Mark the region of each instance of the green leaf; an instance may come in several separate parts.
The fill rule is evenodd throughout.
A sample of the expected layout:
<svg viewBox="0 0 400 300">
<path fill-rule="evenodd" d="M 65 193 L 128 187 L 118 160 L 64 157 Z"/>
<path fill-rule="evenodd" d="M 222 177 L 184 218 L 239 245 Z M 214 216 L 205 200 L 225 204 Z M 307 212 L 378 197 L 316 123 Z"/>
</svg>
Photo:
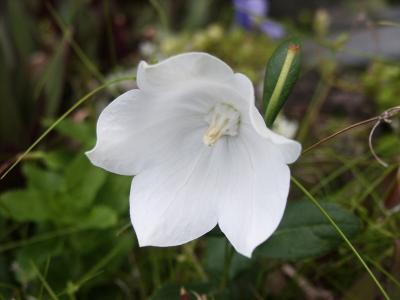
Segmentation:
<svg viewBox="0 0 400 300">
<path fill-rule="evenodd" d="M 32 163 L 25 163 L 23 166 L 23 172 L 27 180 L 28 188 L 31 189 L 35 189 L 39 191 L 41 190 L 46 191 L 56 191 L 62 186 L 63 178 L 57 173 L 45 170 L 40 168 L 36 165 Z"/>
<path fill-rule="evenodd" d="M 129 196 L 132 179 L 131 177 L 114 175 L 109 175 L 105 182 L 99 191 L 96 199 L 96 203 L 103 204 L 107 206 L 112 207 L 118 214 L 126 215 L 126 213 L 129 209 Z"/>
<path fill-rule="evenodd" d="M 64 149 L 61 149 L 57 150 L 43 152 L 42 161 L 49 170 L 54 171 L 59 171 L 64 170 L 66 165 L 68 165 L 75 155 L 68 151 Z"/>
<path fill-rule="evenodd" d="M 33 190 L 15 190 L 13 191 L 9 191 L 1 195 L 0 196 L 0 214 L 13 219 L 17 221 L 23 222 L 28 221 L 41 222 L 47 220 L 49 217 L 47 201 L 46 197 L 42 194 L 37 191 Z"/>
<path fill-rule="evenodd" d="M 88 216 L 83 219 L 80 223 L 79 226 L 86 229 L 103 229 L 108 228 L 114 226 L 117 222 L 117 215 L 115 211 L 105 206 L 98 205 L 93 208 L 90 212 Z"/>
<path fill-rule="evenodd" d="M 37 277 L 37 275 L 32 266 L 31 262 L 33 261 L 37 264 L 40 265 L 44 264 L 46 260 L 50 257 L 54 257 L 60 255 L 64 249 L 61 239 L 50 239 L 52 240 L 43 241 L 39 243 L 28 245 L 18 250 L 16 258 L 16 263 L 18 266 L 15 270 L 15 274 L 18 281 L 23 284 L 27 284 L 33 279 Z"/>
<path fill-rule="evenodd" d="M 270 239 L 269 239 L 256 250 L 255 255 L 260 256 L 284 259 L 295 259 L 319 256 L 328 252 L 336 248 L 342 241 L 340 237 L 328 221 L 313 204 L 304 200 L 289 203 L 282 221 L 277 230 Z M 322 205 L 348 237 L 352 237 L 361 230 L 361 224 L 358 218 L 339 206 L 333 203 L 323 203 Z"/>
<path fill-rule="evenodd" d="M 226 258 L 225 258 L 227 244 L 229 247 L 233 247 L 229 243 L 229 241 L 224 237 L 209 237 L 207 240 L 207 245 L 205 259 L 204 263 L 207 268 L 207 272 L 212 275 L 219 280 L 223 274 L 225 268 L 225 264 Z M 247 269 L 251 267 L 252 261 L 234 251 L 233 256 L 231 260 L 229 271 L 229 275 L 230 279 L 235 278 L 238 274 Z M 231 248 L 229 251 L 233 251 Z"/>
<path fill-rule="evenodd" d="M 107 174 L 102 170 L 92 166 L 86 156 L 81 154 L 69 165 L 65 173 L 66 187 L 64 194 L 67 195 L 70 200 L 68 204 L 76 208 L 85 208 L 93 202 L 98 192 L 105 181 Z"/>
<path fill-rule="evenodd" d="M 285 41 L 275 50 L 267 64 L 264 80 L 263 105 L 265 118 L 266 123 L 268 127 L 271 127 L 276 117 L 285 103 L 298 77 L 300 70 L 301 55 L 300 42 L 297 38 L 292 38 Z"/>
<path fill-rule="evenodd" d="M 66 119 L 58 124 L 58 126 L 54 129 L 63 135 L 68 137 L 81 143 L 86 147 L 89 147 L 95 144 L 96 134 L 95 126 L 88 122 L 75 122 L 69 119 Z M 44 122 L 46 126 L 50 126 L 54 120 Z"/>
</svg>

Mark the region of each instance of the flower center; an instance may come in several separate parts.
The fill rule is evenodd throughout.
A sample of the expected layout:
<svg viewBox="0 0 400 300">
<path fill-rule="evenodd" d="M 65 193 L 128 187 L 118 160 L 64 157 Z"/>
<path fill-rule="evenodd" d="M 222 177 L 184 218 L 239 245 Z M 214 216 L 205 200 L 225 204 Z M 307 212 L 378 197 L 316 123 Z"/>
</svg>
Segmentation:
<svg viewBox="0 0 400 300">
<path fill-rule="evenodd" d="M 229 104 L 219 103 L 214 106 L 212 110 L 206 115 L 205 119 L 209 125 L 208 129 L 206 131 L 203 136 L 203 141 L 205 145 L 210 146 L 214 145 L 218 140 L 221 136 L 226 135 L 234 136 L 238 134 L 238 130 L 240 121 L 240 116 L 239 111 Z"/>
</svg>

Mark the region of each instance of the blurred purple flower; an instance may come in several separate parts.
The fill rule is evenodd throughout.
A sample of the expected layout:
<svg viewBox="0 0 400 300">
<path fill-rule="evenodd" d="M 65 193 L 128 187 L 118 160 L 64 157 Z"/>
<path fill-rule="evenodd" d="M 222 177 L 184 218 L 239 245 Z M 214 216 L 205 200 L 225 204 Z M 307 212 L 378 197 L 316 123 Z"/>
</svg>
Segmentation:
<svg viewBox="0 0 400 300">
<path fill-rule="evenodd" d="M 232 0 L 235 8 L 235 18 L 236 22 L 244 28 L 248 30 L 254 29 L 258 29 L 272 38 L 281 38 L 285 33 L 284 28 L 279 24 L 270 20 L 265 17 L 268 13 L 269 9 L 269 4 L 268 0 Z"/>
</svg>

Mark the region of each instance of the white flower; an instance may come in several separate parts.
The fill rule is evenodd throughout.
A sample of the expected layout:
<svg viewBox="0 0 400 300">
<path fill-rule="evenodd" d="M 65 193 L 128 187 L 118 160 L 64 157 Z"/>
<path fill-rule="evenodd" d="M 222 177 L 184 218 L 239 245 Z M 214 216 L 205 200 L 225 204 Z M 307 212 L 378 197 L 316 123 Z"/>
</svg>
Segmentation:
<svg viewBox="0 0 400 300">
<path fill-rule="evenodd" d="M 290 172 L 287 165 L 297 159 L 301 150 L 300 144 L 274 133 L 267 128 L 255 105 L 253 85 L 246 76 L 235 72 L 222 61 L 206 53 L 188 53 L 175 56 L 152 66 L 142 61 L 138 66 L 137 78 L 138 89 L 129 91 L 115 99 L 100 115 L 97 126 L 97 144 L 87 155 L 93 164 L 117 174 L 135 176 L 132 183 L 130 198 L 130 215 L 140 246 L 170 246 L 179 245 L 200 237 L 218 225 L 238 252 L 250 257 L 253 250 L 273 233 L 282 218 L 290 185 Z"/>
</svg>

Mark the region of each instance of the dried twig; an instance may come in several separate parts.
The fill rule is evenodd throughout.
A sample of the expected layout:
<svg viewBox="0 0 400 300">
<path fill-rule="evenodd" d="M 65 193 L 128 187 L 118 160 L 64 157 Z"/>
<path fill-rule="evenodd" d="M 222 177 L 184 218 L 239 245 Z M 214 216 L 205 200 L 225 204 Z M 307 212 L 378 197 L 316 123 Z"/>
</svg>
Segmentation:
<svg viewBox="0 0 400 300">
<path fill-rule="evenodd" d="M 400 106 L 396 106 L 385 111 L 379 116 L 371 131 L 369 135 L 369 147 L 371 152 L 373 156 L 382 166 L 387 167 L 388 167 L 388 164 L 381 159 L 376 153 L 373 147 L 372 141 L 373 137 L 373 135 L 377 127 L 383 122 L 390 124 L 392 122 L 391 118 L 400 111 Z"/>
<path fill-rule="evenodd" d="M 369 147 L 371 152 L 373 156 L 379 163 L 385 167 L 389 165 L 379 158 L 374 149 L 372 143 L 373 135 L 377 127 L 383 122 L 390 124 L 392 122 L 391 118 L 400 112 L 400 106 L 395 106 L 385 111 L 378 116 L 356 123 L 344 128 L 321 140 L 307 148 L 301 154 L 305 154 L 308 152 L 330 140 L 337 136 L 350 130 L 370 123 L 375 122 L 374 126 L 373 126 L 369 135 Z"/>
</svg>

